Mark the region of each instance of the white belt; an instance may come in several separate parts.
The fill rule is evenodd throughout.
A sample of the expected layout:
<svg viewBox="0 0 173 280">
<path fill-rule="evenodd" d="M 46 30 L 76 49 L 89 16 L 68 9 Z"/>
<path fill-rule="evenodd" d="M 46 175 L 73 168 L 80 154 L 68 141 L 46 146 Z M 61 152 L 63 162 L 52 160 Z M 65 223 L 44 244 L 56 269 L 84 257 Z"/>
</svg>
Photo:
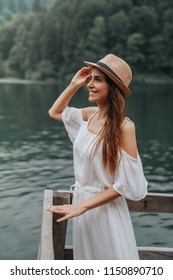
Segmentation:
<svg viewBox="0 0 173 280">
<path fill-rule="evenodd" d="M 74 184 L 70 187 L 70 191 L 73 192 L 74 195 L 80 193 L 85 192 L 96 193 L 100 193 L 104 191 L 105 189 L 105 187 L 101 186 L 95 186 L 83 185 L 78 182 L 74 182 L 76 183 Z"/>
</svg>

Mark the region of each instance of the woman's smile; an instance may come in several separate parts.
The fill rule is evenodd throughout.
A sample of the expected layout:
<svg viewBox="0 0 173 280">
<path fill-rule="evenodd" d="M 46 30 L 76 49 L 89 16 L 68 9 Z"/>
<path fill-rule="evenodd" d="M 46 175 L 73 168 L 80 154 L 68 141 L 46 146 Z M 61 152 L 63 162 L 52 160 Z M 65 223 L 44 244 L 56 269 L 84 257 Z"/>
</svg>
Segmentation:
<svg viewBox="0 0 173 280">
<path fill-rule="evenodd" d="M 95 90 L 90 90 L 89 93 L 89 95 L 94 95 L 98 92 Z"/>
</svg>

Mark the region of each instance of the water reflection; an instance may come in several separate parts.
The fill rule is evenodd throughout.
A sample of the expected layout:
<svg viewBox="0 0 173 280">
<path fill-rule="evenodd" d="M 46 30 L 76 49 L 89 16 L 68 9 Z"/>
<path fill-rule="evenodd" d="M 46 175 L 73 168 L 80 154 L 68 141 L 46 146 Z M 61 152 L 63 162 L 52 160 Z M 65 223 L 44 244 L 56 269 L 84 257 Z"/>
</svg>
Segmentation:
<svg viewBox="0 0 173 280">
<path fill-rule="evenodd" d="M 68 188 L 73 182 L 72 146 L 62 125 L 49 118 L 47 111 L 57 96 L 57 86 L 46 85 L 10 85 L 2 84 L 0 88 L 0 194 L 1 201 L 0 206 L 0 259 L 36 259 L 40 235 L 41 218 L 43 190 L 49 188 L 54 190 Z M 171 86 L 146 86 L 133 85 L 133 95 L 128 99 L 127 108 L 128 114 L 134 121 L 136 125 L 139 151 L 141 155 L 144 166 L 144 170 L 149 183 L 149 191 L 156 192 L 173 193 L 173 171 L 172 111 L 173 97 Z M 132 214 L 137 240 L 139 245 L 155 245 L 172 246 L 172 215 L 168 214 L 154 214 L 149 216 L 145 214 Z M 87 106 L 87 93 L 84 89 L 73 99 L 72 104 L 80 107 Z M 71 242 L 71 234 L 69 231 L 68 242 Z M 60 92 L 63 87 L 59 87 Z"/>
<path fill-rule="evenodd" d="M 145 164 L 145 173 L 149 181 L 150 185 L 150 191 L 159 191 L 164 193 L 167 192 L 172 192 L 173 190 L 173 160 L 172 162 L 173 156 L 173 147 L 166 143 L 159 142 L 158 140 L 151 140 L 146 144 L 149 146 L 143 145 L 143 161 Z"/>
</svg>

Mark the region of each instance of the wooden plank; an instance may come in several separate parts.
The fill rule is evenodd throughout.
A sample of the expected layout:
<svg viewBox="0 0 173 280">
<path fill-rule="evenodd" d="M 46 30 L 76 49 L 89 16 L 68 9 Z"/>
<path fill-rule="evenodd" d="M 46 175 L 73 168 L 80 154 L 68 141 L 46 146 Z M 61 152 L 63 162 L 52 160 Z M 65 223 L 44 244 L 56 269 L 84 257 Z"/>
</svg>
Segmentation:
<svg viewBox="0 0 173 280">
<path fill-rule="evenodd" d="M 143 199 L 139 201 L 133 201 L 127 200 L 128 207 L 130 212 L 149 212 L 168 213 L 173 213 L 173 194 L 168 194 L 152 193 L 148 193 L 148 195 Z"/>
<path fill-rule="evenodd" d="M 138 247 L 139 255 L 141 260 L 173 260 L 173 248 L 154 247 Z"/>
<path fill-rule="evenodd" d="M 138 247 L 139 256 L 140 260 L 173 260 L 173 248 L 169 248 L 155 247 Z M 65 257 L 64 259 L 68 260 L 72 260 L 73 258 L 73 250 L 71 246 L 67 246 L 69 247 L 65 248 Z"/>
<path fill-rule="evenodd" d="M 53 240 L 52 217 L 53 216 L 51 212 L 47 211 L 46 210 L 47 207 L 53 204 L 53 191 L 51 190 L 46 190 L 44 191 L 43 206 L 42 218 L 41 235 L 41 240 L 39 248 L 39 252 L 38 259 L 43 260 L 53 260 L 54 258 L 54 253 Z"/>
<path fill-rule="evenodd" d="M 140 260 L 173 260 L 173 248 L 148 247 L 138 247 L 139 256 Z M 72 247 L 69 247 L 65 248 L 65 255 L 64 259 L 67 260 L 73 260 L 73 251 Z"/>
<path fill-rule="evenodd" d="M 128 206 L 130 212 L 149 212 L 168 213 L 173 213 L 173 194 L 152 193 L 151 193 L 148 193 L 146 197 L 143 199 L 138 201 L 134 201 L 126 199 Z M 73 193 L 67 192 L 70 196 L 70 202 L 72 199 Z"/>
<path fill-rule="evenodd" d="M 53 237 L 54 249 L 55 259 L 58 260 L 63 260 L 64 258 L 64 251 L 66 235 L 67 223 L 67 221 L 61 222 L 62 223 L 57 223 L 56 220 L 63 216 L 55 213 L 53 215 Z M 70 202 L 70 194 L 66 192 L 54 192 L 53 204 L 56 205 L 69 204 Z"/>
</svg>

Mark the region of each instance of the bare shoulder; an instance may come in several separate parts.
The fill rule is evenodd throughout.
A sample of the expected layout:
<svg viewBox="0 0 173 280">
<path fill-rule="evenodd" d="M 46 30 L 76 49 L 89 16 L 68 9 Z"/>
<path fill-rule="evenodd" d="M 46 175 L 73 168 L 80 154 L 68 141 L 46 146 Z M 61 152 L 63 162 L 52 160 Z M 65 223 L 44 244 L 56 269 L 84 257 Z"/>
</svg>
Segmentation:
<svg viewBox="0 0 173 280">
<path fill-rule="evenodd" d="M 87 107 L 82 109 L 83 120 L 86 121 L 88 121 L 91 116 L 98 110 L 98 107 L 94 106 L 92 107 Z"/>
<path fill-rule="evenodd" d="M 123 123 L 122 122 L 121 129 L 122 133 L 127 133 L 132 132 L 130 133 L 135 133 L 135 126 L 134 122 L 127 117 L 127 119 L 126 117 Z"/>
<path fill-rule="evenodd" d="M 135 158 L 137 157 L 137 149 L 136 134 L 136 130 L 134 122 L 132 122 L 128 117 L 124 122 L 121 127 L 121 148 L 127 152 L 130 155 Z"/>
</svg>

